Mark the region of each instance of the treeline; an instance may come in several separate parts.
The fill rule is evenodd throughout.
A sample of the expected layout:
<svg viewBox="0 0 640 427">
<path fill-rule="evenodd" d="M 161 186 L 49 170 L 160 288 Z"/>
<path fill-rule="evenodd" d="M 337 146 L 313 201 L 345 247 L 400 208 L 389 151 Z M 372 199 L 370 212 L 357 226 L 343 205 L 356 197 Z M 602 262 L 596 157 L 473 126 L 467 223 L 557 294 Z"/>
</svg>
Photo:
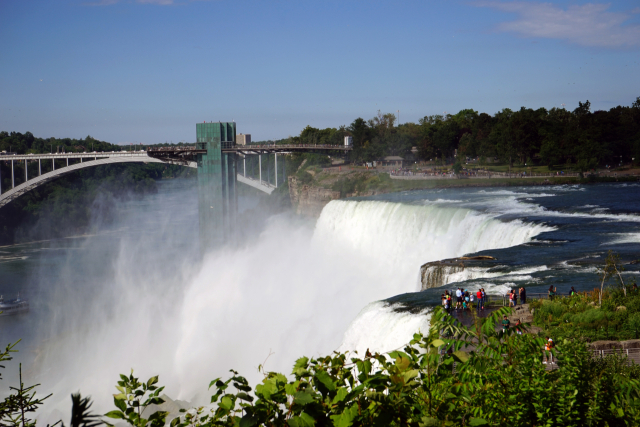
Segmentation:
<svg viewBox="0 0 640 427">
<path fill-rule="evenodd" d="M 0 209 L 0 246 L 18 242 L 61 237 L 80 234 L 111 224 L 115 218 L 115 204 L 126 199 L 139 197 L 157 191 L 156 181 L 165 178 L 172 178 L 193 172 L 178 165 L 141 164 L 116 164 L 99 166 L 80 170 L 33 189 Z M 61 152 L 123 151 L 128 148 L 95 139 L 88 135 L 85 139 L 57 138 L 35 138 L 32 133 L 4 132 L 0 133 L 0 150 L 19 154 Z M 3 193 L 12 187 L 10 162 L 0 162 L 0 180 Z M 25 180 L 24 161 L 15 161 L 14 166 L 15 185 L 20 185 Z M 37 162 L 28 167 L 29 179 L 38 175 Z M 51 161 L 41 161 L 42 173 L 49 172 L 52 168 Z M 67 166 L 63 160 L 59 160 L 56 168 Z"/>
<path fill-rule="evenodd" d="M 606 111 L 600 110 L 592 112 L 590 102 L 580 102 L 578 108 L 572 111 L 564 109 L 532 109 L 523 107 L 516 111 L 505 109 L 493 115 L 466 109 L 454 114 L 425 116 L 416 123 L 404 123 L 397 126 L 395 114 L 380 114 L 369 120 L 358 118 L 347 127 L 319 129 L 308 126 L 297 136 L 278 141 L 278 143 L 317 144 L 344 144 L 344 136 L 352 136 L 354 148 L 352 159 L 357 162 L 379 160 L 386 156 L 395 155 L 418 160 L 452 160 L 456 155 L 484 160 L 495 157 L 510 165 L 529 163 L 546 165 L 550 167 L 571 164 L 583 171 L 599 166 L 616 166 L 622 163 L 640 163 L 640 97 L 630 106 L 618 106 Z"/>
<path fill-rule="evenodd" d="M 30 132 L 25 133 L 0 131 L 0 151 L 5 151 L 8 153 L 25 154 L 34 153 L 32 154 L 64 152 L 73 153 L 100 151 L 122 151 L 126 149 L 125 147 L 98 140 L 90 136 L 90 135 L 83 139 L 61 138 L 37 138 Z"/>
</svg>

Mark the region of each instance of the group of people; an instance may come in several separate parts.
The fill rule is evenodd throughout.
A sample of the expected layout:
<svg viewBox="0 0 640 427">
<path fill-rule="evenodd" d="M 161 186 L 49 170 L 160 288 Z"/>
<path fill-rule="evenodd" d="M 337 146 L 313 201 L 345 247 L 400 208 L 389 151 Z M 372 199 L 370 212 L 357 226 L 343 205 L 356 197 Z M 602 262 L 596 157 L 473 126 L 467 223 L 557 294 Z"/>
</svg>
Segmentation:
<svg viewBox="0 0 640 427">
<path fill-rule="evenodd" d="M 479 289 L 475 294 L 463 288 L 458 288 L 453 292 L 447 290 L 441 295 L 442 305 L 443 309 L 449 314 L 454 310 L 467 310 L 473 307 L 473 304 L 477 302 L 476 307 L 479 310 L 484 310 L 487 297 L 484 288 Z M 512 307 L 516 306 L 519 298 L 521 304 L 525 304 L 527 299 L 525 287 L 519 287 L 517 294 L 514 288 L 509 293 L 509 303 Z M 543 364 L 553 364 L 552 351 L 555 347 L 553 339 L 547 336 L 546 338 Z M 512 327 L 507 315 L 504 315 L 501 323 L 504 334 Z M 513 328 L 518 335 L 523 335 L 523 328 L 520 319 L 517 319 Z M 556 296 L 556 288 L 550 287 L 549 292 L 550 297 Z M 571 291 L 572 296 L 578 294 L 572 286 Z M 455 292 L 455 304 L 452 298 Z"/>
<path fill-rule="evenodd" d="M 518 297 L 520 300 L 520 304 L 525 304 L 526 302 L 526 290 L 523 286 L 518 289 L 518 293 L 517 294 L 515 288 L 511 290 L 508 295 L 509 301 L 509 307 L 513 307 L 517 306 L 518 302 Z"/>
<path fill-rule="evenodd" d="M 459 310 L 467 310 L 473 307 L 475 302 L 477 310 L 485 310 L 486 294 L 484 288 L 479 289 L 475 294 L 467 290 L 463 290 L 463 288 L 459 288 L 455 290 L 455 306 L 454 308 L 453 294 L 446 290 L 445 293 L 441 294 L 441 300 L 443 308 L 446 312 L 450 314 L 452 309 Z"/>
</svg>

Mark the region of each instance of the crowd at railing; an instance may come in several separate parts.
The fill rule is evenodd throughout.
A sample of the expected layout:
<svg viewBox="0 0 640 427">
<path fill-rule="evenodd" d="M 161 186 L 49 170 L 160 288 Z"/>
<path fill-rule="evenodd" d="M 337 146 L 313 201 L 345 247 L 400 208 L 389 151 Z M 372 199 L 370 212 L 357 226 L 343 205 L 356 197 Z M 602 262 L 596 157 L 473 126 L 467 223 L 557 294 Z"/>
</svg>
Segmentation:
<svg viewBox="0 0 640 427">
<path fill-rule="evenodd" d="M 450 170 L 421 170 L 399 169 L 393 169 L 388 173 L 393 177 L 419 177 L 427 179 L 436 178 L 466 177 L 485 178 L 529 178 L 576 177 L 580 174 L 575 172 L 566 173 L 561 171 L 553 173 L 535 173 L 520 172 L 516 173 L 487 171 L 481 170 L 470 170 L 462 171 L 457 174 Z"/>
<path fill-rule="evenodd" d="M 341 145 L 319 144 L 254 144 L 249 144 L 247 145 L 235 145 L 234 148 L 239 149 L 267 149 L 271 150 L 276 149 L 321 149 L 344 150 L 350 150 L 353 148 L 350 146 Z"/>
</svg>

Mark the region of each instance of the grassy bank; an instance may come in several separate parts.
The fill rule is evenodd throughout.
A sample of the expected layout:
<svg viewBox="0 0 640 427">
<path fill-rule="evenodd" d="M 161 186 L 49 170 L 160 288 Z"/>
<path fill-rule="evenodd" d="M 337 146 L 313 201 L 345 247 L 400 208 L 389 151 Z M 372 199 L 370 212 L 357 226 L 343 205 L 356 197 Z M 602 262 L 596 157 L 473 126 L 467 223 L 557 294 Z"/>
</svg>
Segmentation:
<svg viewBox="0 0 640 427">
<path fill-rule="evenodd" d="M 413 180 L 393 179 L 387 173 L 374 171 L 358 170 L 339 171 L 334 168 L 328 169 L 321 169 L 315 165 L 297 172 L 297 176 L 302 178 L 303 182 L 340 192 L 342 197 L 347 197 L 355 195 L 366 195 L 423 189 L 444 188 L 479 187 L 501 187 L 547 185 L 566 185 L 620 182 L 637 182 L 639 178 L 634 176 L 606 177 L 589 176 L 584 178 L 574 177 L 564 177 L 560 176 L 548 178 L 543 177 L 535 178 L 461 178 L 417 179 Z"/>
<path fill-rule="evenodd" d="M 640 339 L 640 291 L 629 286 L 625 292 L 620 288 L 608 288 L 603 293 L 601 306 L 599 302 L 599 290 L 577 294 L 571 297 L 558 297 L 552 301 L 548 300 L 532 300 L 530 306 L 534 311 L 534 319 L 533 324 L 542 328 L 544 333 L 558 340 L 580 337 L 586 341 Z"/>
</svg>

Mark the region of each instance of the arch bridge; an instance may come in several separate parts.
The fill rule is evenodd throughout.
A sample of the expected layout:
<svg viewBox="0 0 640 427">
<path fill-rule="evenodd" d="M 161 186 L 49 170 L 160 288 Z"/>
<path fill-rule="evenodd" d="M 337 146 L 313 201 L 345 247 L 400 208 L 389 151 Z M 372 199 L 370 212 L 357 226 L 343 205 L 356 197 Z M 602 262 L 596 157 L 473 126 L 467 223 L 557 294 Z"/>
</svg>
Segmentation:
<svg viewBox="0 0 640 427">
<path fill-rule="evenodd" d="M 270 194 L 286 179 L 283 161 L 280 174 L 278 170 L 278 155 L 297 153 L 319 153 L 328 154 L 337 152 L 347 154 L 351 150 L 351 146 L 319 145 L 235 145 L 235 122 L 232 143 L 216 140 L 198 143 L 194 146 L 166 147 L 144 151 L 72 153 L 27 154 L 0 153 L 0 208 L 33 189 L 62 176 L 81 169 L 103 165 L 121 163 L 160 163 L 178 165 L 198 169 L 198 185 L 201 234 L 206 234 L 204 241 L 218 243 L 233 241 L 237 208 L 237 198 L 236 187 L 238 182 Z M 263 176 L 263 155 L 273 155 L 275 163 L 275 182 L 271 182 L 271 169 L 269 164 L 265 180 Z M 247 159 L 251 156 L 257 156 L 258 170 L 253 177 L 247 174 Z M 24 180 L 16 186 L 15 166 L 19 163 L 24 165 Z M 10 170 L 11 178 L 11 189 L 2 188 L 2 178 Z M 51 165 L 51 170 L 42 173 L 42 163 Z"/>
<path fill-rule="evenodd" d="M 183 147 L 170 147 L 144 151 L 99 152 L 85 153 L 15 154 L 0 154 L 0 208 L 29 191 L 37 187 L 67 174 L 81 169 L 109 164 L 138 162 L 139 163 L 161 163 L 178 165 L 197 169 L 197 154 L 206 154 L 207 150 L 197 150 L 194 145 Z M 351 147 L 328 145 L 247 145 L 221 149 L 223 153 L 237 154 L 242 161 L 242 170 L 237 175 L 237 181 L 250 186 L 270 195 L 285 179 L 284 168 L 281 181 L 278 177 L 277 154 L 284 155 L 294 153 L 316 153 L 327 154 L 333 152 L 350 152 Z M 274 154 L 275 166 L 275 183 L 263 180 L 262 155 Z M 253 155 L 258 157 L 258 174 L 255 178 L 247 175 L 246 158 Z M 25 180 L 16 187 L 14 166 L 18 163 L 24 164 Z M 11 179 L 11 188 L 7 190 L 2 187 L 2 178 L 6 173 L 2 168 L 10 169 Z M 48 163 L 52 166 L 52 170 L 42 174 L 42 165 L 43 161 Z M 29 175 L 29 170 L 37 170 L 37 176 Z M 64 166 L 59 167 L 61 160 Z"/>
</svg>

